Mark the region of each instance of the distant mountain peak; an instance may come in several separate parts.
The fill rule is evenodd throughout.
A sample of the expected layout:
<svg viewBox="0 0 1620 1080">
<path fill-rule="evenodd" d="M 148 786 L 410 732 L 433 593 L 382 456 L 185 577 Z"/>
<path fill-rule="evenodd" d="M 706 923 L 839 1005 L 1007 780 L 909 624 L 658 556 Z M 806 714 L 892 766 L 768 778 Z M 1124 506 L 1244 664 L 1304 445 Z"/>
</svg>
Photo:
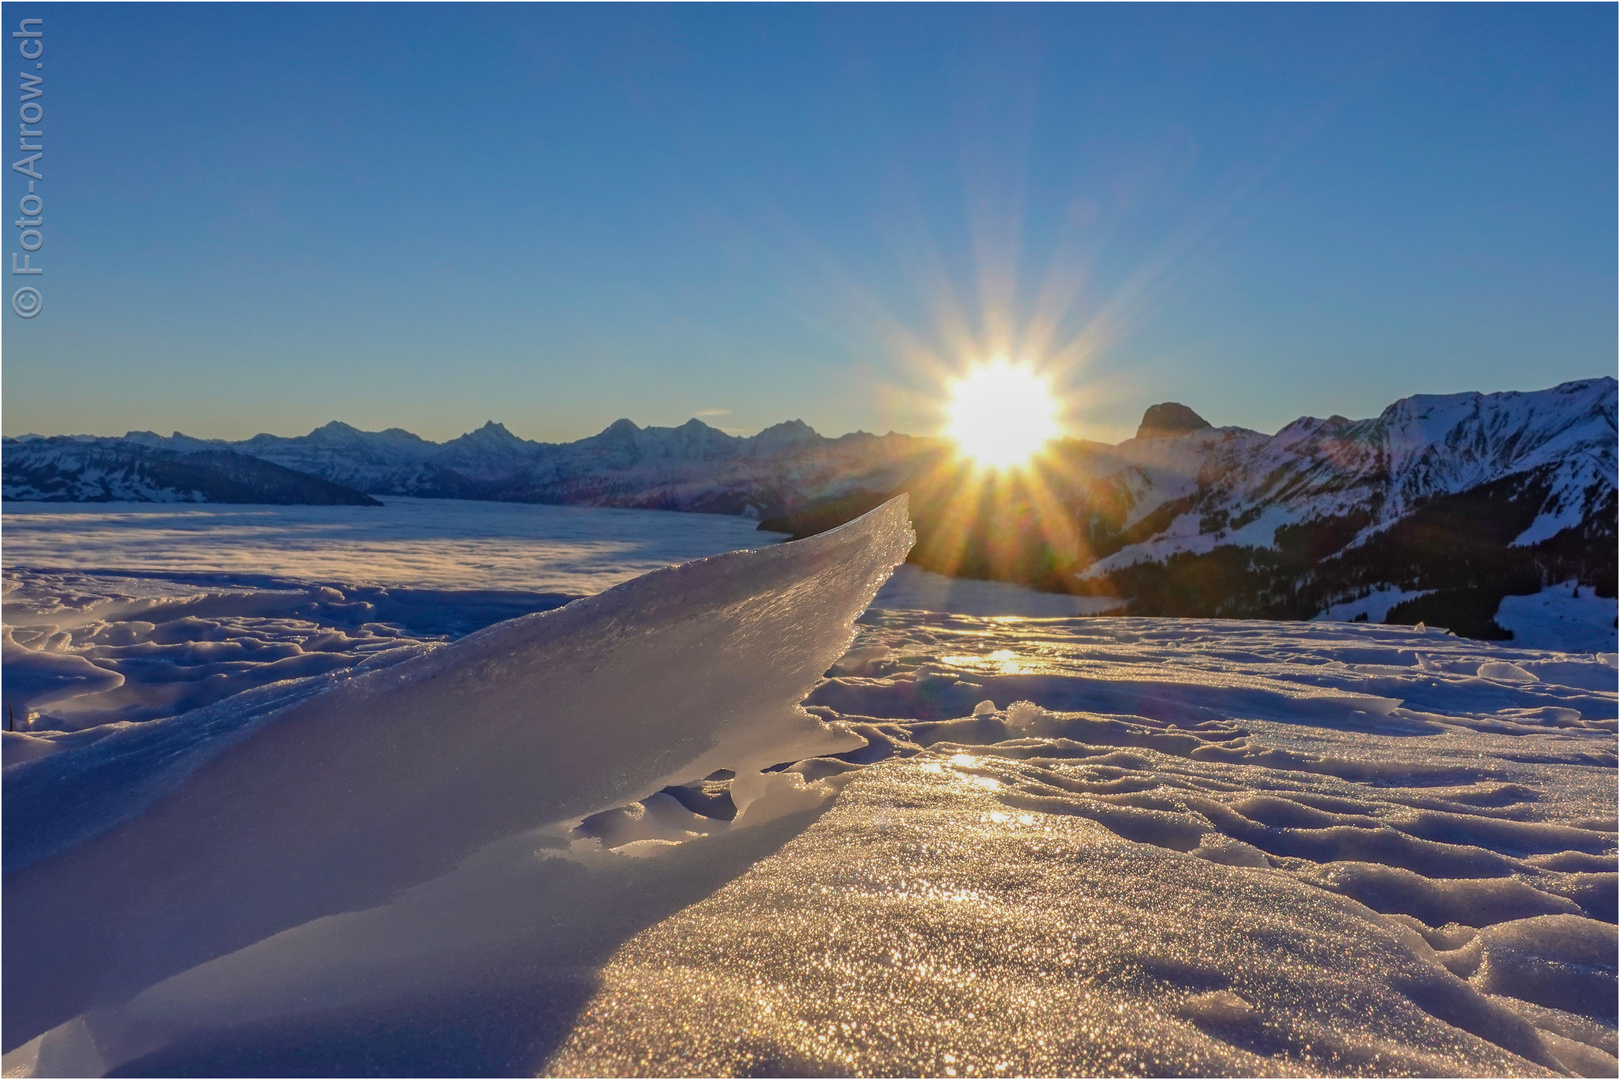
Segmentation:
<svg viewBox="0 0 1620 1080">
<path fill-rule="evenodd" d="M 1212 427 L 1212 425 L 1189 407 L 1174 401 L 1153 405 L 1147 409 L 1135 438 L 1172 437 Z"/>
<path fill-rule="evenodd" d="M 475 439 L 481 442 L 490 443 L 521 443 L 525 441 L 515 435 L 501 423 L 491 420 L 480 427 L 460 438 L 467 439 Z"/>
<path fill-rule="evenodd" d="M 396 426 L 387 428 L 378 434 L 394 441 L 412 444 L 431 445 L 419 436 L 405 429 Z"/>
<path fill-rule="evenodd" d="M 365 441 L 368 434 L 360 429 L 343 421 L 333 420 L 312 430 L 308 437 L 319 443 L 349 445 L 359 444 Z"/>
<path fill-rule="evenodd" d="M 813 428 L 798 418 L 776 424 L 762 430 L 757 437 L 761 438 L 770 437 L 772 441 L 786 443 L 813 440 L 821 437 Z"/>
</svg>

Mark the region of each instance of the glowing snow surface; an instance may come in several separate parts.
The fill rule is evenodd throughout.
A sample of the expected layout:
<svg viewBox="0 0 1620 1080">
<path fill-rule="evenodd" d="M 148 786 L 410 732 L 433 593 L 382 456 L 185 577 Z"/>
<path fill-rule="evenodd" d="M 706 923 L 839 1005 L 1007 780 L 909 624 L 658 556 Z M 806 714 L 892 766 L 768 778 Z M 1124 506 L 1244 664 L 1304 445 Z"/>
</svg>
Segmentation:
<svg viewBox="0 0 1620 1080">
<path fill-rule="evenodd" d="M 1120 608 L 1120 600 L 1042 592 L 1007 583 L 947 577 L 909 564 L 899 568 L 873 601 L 873 608 L 900 610 L 925 610 L 945 613 L 986 616 L 1027 616 L 1046 617 L 1099 614 Z"/>
<path fill-rule="evenodd" d="M 1616 663 L 1613 655 L 1548 653 L 1398 626 L 949 614 L 875 606 L 849 625 L 905 550 L 910 534 L 893 504 L 831 535 L 662 571 L 583 603 L 443 642 L 536 595 L 353 589 L 283 580 L 213 582 L 15 569 L 13 595 L 26 595 L 34 650 L 118 666 L 127 681 L 44 706 L 47 717 L 81 699 L 127 722 L 9 738 L 5 784 L 6 1075 L 366 1074 L 749 1075 L 1244 1074 L 1615 1075 Z M 283 663 L 209 656 L 209 644 L 321 655 L 316 630 L 368 670 L 266 684 L 149 722 L 120 693 L 178 683 L 138 662 Z M 886 595 L 926 599 L 901 580 Z"/>
<path fill-rule="evenodd" d="M 811 708 L 870 739 L 835 806 L 792 842 L 713 895 L 621 946 L 545 1071 L 565 1075 L 1613 1074 L 1615 1066 L 1615 691 L 1611 667 L 1395 628 L 1114 619 L 1024 620 L 875 612 L 852 649 L 811 698 Z M 1478 669 L 1507 655 L 1540 675 L 1534 683 L 1483 679 Z"/>
</svg>

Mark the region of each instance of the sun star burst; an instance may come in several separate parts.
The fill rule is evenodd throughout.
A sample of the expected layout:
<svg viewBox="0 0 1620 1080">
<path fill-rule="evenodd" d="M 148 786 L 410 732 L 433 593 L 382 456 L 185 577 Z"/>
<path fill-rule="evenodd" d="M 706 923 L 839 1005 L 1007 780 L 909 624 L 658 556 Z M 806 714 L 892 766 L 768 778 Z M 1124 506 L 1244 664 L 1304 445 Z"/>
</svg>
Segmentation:
<svg viewBox="0 0 1620 1080">
<path fill-rule="evenodd" d="M 1049 380 L 1028 364 L 1015 364 L 1005 359 L 976 365 L 952 384 L 946 410 L 946 434 L 955 442 L 963 454 L 982 467 L 1004 470 L 1023 464 L 1059 432 L 1060 405 L 1052 391 Z"/>
</svg>

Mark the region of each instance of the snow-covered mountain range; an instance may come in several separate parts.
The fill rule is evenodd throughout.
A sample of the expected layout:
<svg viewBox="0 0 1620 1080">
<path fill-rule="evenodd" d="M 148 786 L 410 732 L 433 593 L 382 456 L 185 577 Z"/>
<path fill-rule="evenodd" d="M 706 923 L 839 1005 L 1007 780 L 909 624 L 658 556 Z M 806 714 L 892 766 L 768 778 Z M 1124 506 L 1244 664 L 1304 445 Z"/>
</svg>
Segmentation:
<svg viewBox="0 0 1620 1080">
<path fill-rule="evenodd" d="M 1115 446 L 1070 439 L 1054 445 L 1031 480 L 994 480 L 965 512 L 966 472 L 943 440 L 895 434 L 824 437 L 796 419 L 745 438 L 729 435 L 694 419 L 674 428 L 645 427 L 620 419 L 595 436 L 562 445 L 524 440 L 495 423 L 439 444 L 399 429 L 368 433 L 335 421 L 299 438 L 261 435 L 237 443 L 134 431 L 122 438 L 5 439 L 4 498 L 70 500 L 358 501 L 361 493 L 663 509 L 746 515 L 775 530 L 806 536 L 848 520 L 900 491 L 910 491 L 919 540 L 912 560 L 949 573 L 1016 581 L 1048 589 L 1117 596 L 1137 613 L 1306 617 L 1377 593 L 1392 620 L 1442 619 L 1487 634 L 1499 598 L 1570 580 L 1615 595 L 1617 380 L 1607 377 L 1566 383 L 1542 391 L 1412 396 L 1365 420 L 1301 418 L 1272 436 L 1238 427 L 1213 427 L 1184 405 L 1169 402 L 1149 409 L 1137 436 Z M 269 477 L 244 480 L 245 461 L 273 468 L 281 498 L 258 497 Z M 197 477 L 225 472 L 211 487 Z M 290 476 L 307 479 L 305 498 Z"/>
<path fill-rule="evenodd" d="M 180 433 L 165 437 L 149 432 L 130 432 L 126 442 L 184 452 L 226 448 L 371 494 L 626 507 L 769 516 L 842 494 L 851 487 L 895 486 L 941 451 L 936 441 L 891 433 L 883 437 L 857 432 L 837 438 L 824 438 L 799 420 L 782 423 L 747 438 L 729 435 L 696 419 L 673 428 L 641 427 L 623 418 L 596 435 L 570 443 L 544 443 L 521 439 L 496 422 L 444 443 L 434 443 L 398 428 L 369 433 L 335 421 L 300 437 L 259 436 L 238 442 L 193 439 Z"/>
<path fill-rule="evenodd" d="M 1065 572 L 1077 574 L 1081 590 L 1111 591 L 1133 600 L 1132 611 L 1178 614 L 1307 616 L 1382 589 L 1403 594 L 1391 621 L 1417 621 L 1426 615 L 1485 634 L 1501 595 L 1534 592 L 1543 584 L 1573 580 L 1615 596 L 1616 492 L 1616 379 L 1579 380 L 1531 393 L 1424 395 L 1401 399 L 1370 420 L 1300 418 L 1271 437 L 1239 428 L 1201 427 L 1169 433 L 1146 431 L 1115 447 L 1070 444 L 1057 480 L 1082 529 L 1078 552 Z"/>
<path fill-rule="evenodd" d="M 1613 507 L 1616 471 L 1616 380 L 1605 378 L 1568 383 L 1534 393 L 1423 395 L 1402 399 L 1371 420 L 1301 418 L 1270 437 L 1240 428 L 1204 428 L 1179 434 L 1138 436 L 1113 448 L 1093 449 L 1085 468 L 1100 479 L 1092 498 L 1103 533 L 1132 540 L 1091 566 L 1090 576 L 1179 552 L 1206 552 L 1223 543 L 1274 548 L 1278 529 L 1337 519 L 1357 524 L 1353 540 L 1363 540 L 1444 495 L 1456 495 L 1517 476 L 1527 485 L 1521 503 L 1536 503 L 1534 517 L 1513 543 L 1531 545 L 1598 516 L 1606 500 Z M 1119 508 L 1112 518 L 1099 510 L 1108 501 Z"/>
<path fill-rule="evenodd" d="M 131 439 L 61 436 L 48 438 L 28 437 L 3 440 L 3 499 L 10 501 L 89 502 L 123 501 L 341 505 L 380 505 L 368 495 L 317 476 L 220 446 L 201 445 L 185 448 L 147 444 Z"/>
</svg>

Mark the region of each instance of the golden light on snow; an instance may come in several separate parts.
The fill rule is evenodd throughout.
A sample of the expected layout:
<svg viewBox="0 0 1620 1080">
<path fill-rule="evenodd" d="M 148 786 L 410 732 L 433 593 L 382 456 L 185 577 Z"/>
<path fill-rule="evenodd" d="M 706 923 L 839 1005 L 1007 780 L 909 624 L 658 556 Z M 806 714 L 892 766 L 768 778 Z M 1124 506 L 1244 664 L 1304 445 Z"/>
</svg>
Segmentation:
<svg viewBox="0 0 1620 1080">
<path fill-rule="evenodd" d="M 1060 404 L 1054 396 L 1049 380 L 1031 366 L 1000 359 L 975 366 L 950 386 L 950 399 L 946 406 L 946 433 L 967 457 L 985 468 L 1004 469 L 1022 465 L 1059 433 Z"/>
</svg>

